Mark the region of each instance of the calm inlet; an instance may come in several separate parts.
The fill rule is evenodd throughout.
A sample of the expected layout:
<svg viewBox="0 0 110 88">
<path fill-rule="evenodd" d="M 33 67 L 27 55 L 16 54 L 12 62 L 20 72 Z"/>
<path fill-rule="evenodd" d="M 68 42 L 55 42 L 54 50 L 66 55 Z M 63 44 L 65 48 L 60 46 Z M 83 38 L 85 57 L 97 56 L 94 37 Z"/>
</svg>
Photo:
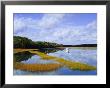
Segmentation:
<svg viewBox="0 0 110 88">
<path fill-rule="evenodd" d="M 14 53 L 14 75 L 97 75 L 97 48 L 95 47 L 65 47 L 67 48 L 58 49 L 52 48 L 48 48 L 37 50 L 25 50 L 21 52 L 18 52 Z"/>
</svg>

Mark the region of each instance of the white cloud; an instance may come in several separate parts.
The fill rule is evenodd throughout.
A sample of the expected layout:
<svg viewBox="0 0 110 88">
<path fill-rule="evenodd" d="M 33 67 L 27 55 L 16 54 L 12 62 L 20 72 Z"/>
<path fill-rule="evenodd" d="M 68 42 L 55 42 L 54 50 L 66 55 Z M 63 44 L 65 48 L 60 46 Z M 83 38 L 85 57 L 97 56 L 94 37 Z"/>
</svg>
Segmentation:
<svg viewBox="0 0 110 88">
<path fill-rule="evenodd" d="M 14 33 L 16 33 L 16 35 L 23 36 L 27 37 L 35 41 L 49 41 L 66 44 L 73 44 L 90 43 L 96 43 L 97 39 L 97 24 L 96 20 L 93 21 L 85 25 L 79 26 L 75 26 L 71 24 L 66 24 L 66 25 L 62 23 L 62 21 L 64 18 L 65 14 L 46 14 L 39 20 L 38 20 L 30 18 L 22 18 L 24 17 L 19 18 L 15 18 L 14 23 Z M 64 25 L 61 25 L 62 24 Z M 52 30 L 49 30 L 50 29 Z"/>
<path fill-rule="evenodd" d="M 97 30 L 95 28 L 97 27 L 95 26 L 96 24 L 89 26 L 88 27 L 89 24 L 93 24 L 93 22 L 89 23 L 87 25 L 83 26 L 76 26 L 78 27 L 67 25 L 66 26 L 59 28 L 59 27 L 55 29 L 54 29 L 53 33 L 51 33 L 50 41 L 51 40 L 53 39 L 53 41 L 61 43 L 70 44 L 74 44 L 89 43 L 96 43 L 97 37 Z M 49 41 L 49 38 L 48 39 Z"/>
<path fill-rule="evenodd" d="M 14 31 L 16 31 L 21 30 L 24 26 L 25 28 L 25 23 L 23 22 L 24 20 L 24 18 L 19 18 L 21 19 L 14 19 Z"/>
<path fill-rule="evenodd" d="M 28 28 L 32 29 L 30 28 L 35 29 L 49 29 L 54 27 L 58 24 L 60 23 L 64 16 L 64 14 L 44 14 L 44 15 L 40 20 L 32 19 L 34 18 L 29 18 L 19 17 L 21 18 L 15 17 L 14 20 L 14 31 L 15 33 L 21 31 L 19 30 L 23 30 L 25 27 L 25 30 Z"/>
<path fill-rule="evenodd" d="M 96 20 L 94 21 L 90 22 L 92 23 L 87 24 L 87 28 L 96 29 L 97 29 L 97 24 Z"/>
<path fill-rule="evenodd" d="M 34 27 L 34 26 L 36 22 L 36 21 L 31 18 L 26 18 L 22 17 L 20 18 L 16 17 L 15 19 L 14 17 L 14 33 L 15 33 L 28 29 L 26 28 L 30 28 Z"/>
<path fill-rule="evenodd" d="M 63 18 L 64 16 L 64 14 L 45 14 L 41 20 L 39 21 L 37 25 L 42 28 L 44 29 L 48 29 L 52 28 L 56 26 L 56 24 L 59 24 Z"/>
</svg>

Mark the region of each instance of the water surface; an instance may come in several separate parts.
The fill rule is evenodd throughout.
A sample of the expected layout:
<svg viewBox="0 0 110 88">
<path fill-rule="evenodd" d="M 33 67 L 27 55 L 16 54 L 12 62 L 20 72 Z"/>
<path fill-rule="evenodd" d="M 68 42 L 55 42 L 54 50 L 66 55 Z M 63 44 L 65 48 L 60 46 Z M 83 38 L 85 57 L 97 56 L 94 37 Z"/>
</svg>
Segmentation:
<svg viewBox="0 0 110 88">
<path fill-rule="evenodd" d="M 66 60 L 78 62 L 84 63 L 92 66 L 96 66 L 97 68 L 97 49 L 94 47 L 90 48 L 92 47 L 83 48 L 85 47 L 73 47 L 75 48 L 71 47 L 71 48 L 66 47 L 66 48 L 61 49 L 45 48 L 47 49 L 38 50 L 38 51 L 46 54 L 50 56 L 53 56 L 62 58 Z M 59 66 L 58 68 L 50 71 L 34 71 L 36 72 L 31 71 L 27 71 L 18 69 L 14 69 L 14 75 L 96 75 L 97 73 L 97 71 L 95 70 L 86 71 L 76 70 L 69 69 L 68 67 L 64 66 Z M 14 54 L 14 58 L 15 60 L 13 61 L 18 62 L 25 64 L 62 64 L 56 61 L 51 59 L 49 60 L 43 59 L 39 56 L 35 54 L 31 53 L 27 51 L 23 52 L 21 52 Z"/>
</svg>

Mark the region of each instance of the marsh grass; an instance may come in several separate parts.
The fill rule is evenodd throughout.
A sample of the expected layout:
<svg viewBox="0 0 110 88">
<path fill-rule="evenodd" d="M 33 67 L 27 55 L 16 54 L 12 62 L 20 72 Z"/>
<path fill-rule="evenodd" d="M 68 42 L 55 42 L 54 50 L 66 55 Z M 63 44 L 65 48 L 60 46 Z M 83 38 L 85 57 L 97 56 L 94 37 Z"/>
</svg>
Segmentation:
<svg viewBox="0 0 110 88">
<path fill-rule="evenodd" d="M 17 69 L 29 71 L 52 71 L 57 69 L 61 67 L 63 65 L 59 64 L 53 64 L 55 63 L 51 64 L 26 64 L 18 62 L 17 61 L 14 65 L 14 68 Z"/>
<path fill-rule="evenodd" d="M 62 66 L 66 66 L 68 68 L 72 70 L 79 70 L 83 71 L 96 70 L 96 68 L 97 67 L 86 64 L 78 62 L 67 60 L 66 60 L 63 58 L 56 57 L 54 56 L 50 56 L 41 52 L 37 51 L 32 51 L 35 49 L 14 49 L 14 53 L 16 53 L 20 52 L 27 51 L 31 53 L 35 54 L 41 57 L 41 59 L 48 60 L 53 60 L 57 62 L 59 62 L 59 64 L 25 64 L 21 63 L 23 64 L 17 62 L 16 61 L 14 65 L 16 69 L 26 70 L 31 71 L 47 71 L 57 69 Z"/>
<path fill-rule="evenodd" d="M 29 51 L 36 50 L 37 51 L 39 49 L 14 49 L 14 54 L 20 52 Z"/>
<path fill-rule="evenodd" d="M 94 66 L 90 66 L 90 65 L 78 62 L 67 60 L 66 60 L 63 58 L 56 57 L 54 56 L 50 56 L 40 52 L 36 51 L 30 51 L 30 52 L 38 55 L 43 59 L 50 60 L 54 60 L 64 65 L 70 69 L 77 70 L 96 70 L 96 67 Z"/>
</svg>

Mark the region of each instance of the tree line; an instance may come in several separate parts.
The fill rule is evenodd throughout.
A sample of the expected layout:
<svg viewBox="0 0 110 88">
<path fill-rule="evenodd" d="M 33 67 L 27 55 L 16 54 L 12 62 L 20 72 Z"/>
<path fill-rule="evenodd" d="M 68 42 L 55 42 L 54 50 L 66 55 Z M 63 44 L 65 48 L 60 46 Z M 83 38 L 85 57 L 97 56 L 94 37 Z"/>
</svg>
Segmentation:
<svg viewBox="0 0 110 88">
<path fill-rule="evenodd" d="M 32 41 L 32 40 L 25 37 L 18 36 L 14 36 L 14 48 L 25 48 L 29 49 L 30 47 L 30 49 L 41 48 L 53 48 L 58 47 L 63 45 L 61 44 L 59 44 L 51 42 L 39 41 Z"/>
</svg>

